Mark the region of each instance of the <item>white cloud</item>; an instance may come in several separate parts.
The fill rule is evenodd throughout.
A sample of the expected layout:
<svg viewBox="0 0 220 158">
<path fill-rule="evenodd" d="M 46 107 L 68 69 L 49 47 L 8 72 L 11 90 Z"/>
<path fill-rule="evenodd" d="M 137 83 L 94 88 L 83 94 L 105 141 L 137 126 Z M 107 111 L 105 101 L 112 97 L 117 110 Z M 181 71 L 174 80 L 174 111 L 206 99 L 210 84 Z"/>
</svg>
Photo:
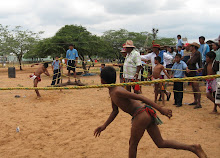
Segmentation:
<svg viewBox="0 0 220 158">
<path fill-rule="evenodd" d="M 193 39 L 197 39 L 201 34 L 209 38 L 216 38 L 220 33 L 219 25 L 220 25 L 219 19 L 220 1 L 214 0 L 207 1 L 203 0 L 156 0 L 152 1 L 140 0 L 110 0 L 112 1 L 94 0 L 93 1 L 85 0 L 77 1 L 79 0 L 32 0 L 9 0 L 1 2 L 0 8 L 0 24 L 15 26 L 19 25 L 34 31 L 45 31 L 44 37 L 48 37 L 52 36 L 63 26 L 69 24 L 75 24 L 84 26 L 93 33 L 100 35 L 105 31 L 112 29 L 118 30 L 118 29 L 123 28 L 128 30 L 137 32 L 146 31 L 150 32 L 153 27 L 159 28 L 159 36 L 168 37 L 176 37 L 177 34 Z"/>
</svg>

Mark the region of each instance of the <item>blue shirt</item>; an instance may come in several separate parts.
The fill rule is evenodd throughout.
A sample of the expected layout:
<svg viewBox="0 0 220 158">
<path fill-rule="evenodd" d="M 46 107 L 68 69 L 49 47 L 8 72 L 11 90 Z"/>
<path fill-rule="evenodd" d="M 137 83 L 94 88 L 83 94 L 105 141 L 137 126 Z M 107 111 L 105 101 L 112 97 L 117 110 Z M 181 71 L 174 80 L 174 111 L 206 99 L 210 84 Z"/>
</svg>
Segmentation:
<svg viewBox="0 0 220 158">
<path fill-rule="evenodd" d="M 176 46 L 176 49 L 178 49 L 178 46 L 183 46 L 183 44 L 182 39 L 179 39 Z"/>
<path fill-rule="evenodd" d="M 184 50 L 179 51 L 181 52 L 177 51 L 177 54 L 181 54 L 182 58 L 184 55 Z"/>
<path fill-rule="evenodd" d="M 187 67 L 186 63 L 183 61 L 178 62 L 180 63 L 175 62 L 172 68 L 173 72 L 174 71 L 174 78 L 183 78 L 185 73 L 185 71 L 178 71 L 181 70 L 185 70 Z M 180 70 L 173 70 L 174 69 L 178 69 Z"/>
<path fill-rule="evenodd" d="M 161 57 L 161 62 L 159 63 L 163 64 L 164 62 L 164 57 L 163 57 L 165 50 L 163 50 L 159 52 L 158 56 Z"/>
<path fill-rule="evenodd" d="M 202 57 L 202 60 L 203 62 L 206 61 L 206 55 L 210 50 L 210 48 L 208 44 L 200 44 L 200 48 L 197 50 L 201 53 Z"/>
<path fill-rule="evenodd" d="M 58 61 L 54 60 L 52 63 L 52 65 L 54 68 L 54 70 L 60 69 L 60 63 L 58 59 Z"/>
<path fill-rule="evenodd" d="M 68 60 L 74 60 L 78 57 L 78 53 L 76 49 L 70 50 L 71 49 L 67 50 L 66 57 Z"/>
</svg>

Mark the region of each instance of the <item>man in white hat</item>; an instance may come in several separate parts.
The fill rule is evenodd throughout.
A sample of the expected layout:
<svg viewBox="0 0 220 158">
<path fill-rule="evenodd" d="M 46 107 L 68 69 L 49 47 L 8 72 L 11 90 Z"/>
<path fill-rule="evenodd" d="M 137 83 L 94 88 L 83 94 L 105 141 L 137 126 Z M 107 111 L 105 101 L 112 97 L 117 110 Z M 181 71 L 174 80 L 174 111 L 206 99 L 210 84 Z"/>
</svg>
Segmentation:
<svg viewBox="0 0 220 158">
<path fill-rule="evenodd" d="M 134 82 L 140 80 L 141 76 L 140 71 L 142 63 L 141 60 L 140 53 L 138 52 L 134 49 L 135 47 L 132 40 L 127 40 L 124 46 L 123 46 L 125 49 L 127 54 L 125 60 L 123 70 L 123 76 L 125 80 L 125 82 Z M 129 91 L 131 91 L 131 86 L 127 86 L 126 89 Z M 139 91 L 134 89 L 134 85 L 133 88 L 135 93 L 140 93 Z"/>
</svg>

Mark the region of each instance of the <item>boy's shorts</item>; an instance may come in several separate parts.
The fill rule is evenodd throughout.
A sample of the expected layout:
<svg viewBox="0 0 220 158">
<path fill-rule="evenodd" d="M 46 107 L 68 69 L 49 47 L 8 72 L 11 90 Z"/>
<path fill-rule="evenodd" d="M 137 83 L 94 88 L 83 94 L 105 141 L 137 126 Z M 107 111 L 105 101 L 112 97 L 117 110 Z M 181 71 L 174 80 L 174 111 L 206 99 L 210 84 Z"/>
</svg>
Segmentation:
<svg viewBox="0 0 220 158">
<path fill-rule="evenodd" d="M 70 70 L 68 71 L 73 70 L 71 71 L 75 72 L 75 60 L 68 60 L 67 70 Z"/>
<path fill-rule="evenodd" d="M 206 82 L 206 91 L 207 93 L 211 93 L 216 92 L 216 88 L 217 84 L 216 79 L 207 79 Z"/>
<path fill-rule="evenodd" d="M 41 77 L 39 76 L 35 76 L 37 75 L 33 74 L 29 76 L 31 80 L 32 78 L 33 82 L 36 78 L 39 83 L 41 81 Z"/>
</svg>

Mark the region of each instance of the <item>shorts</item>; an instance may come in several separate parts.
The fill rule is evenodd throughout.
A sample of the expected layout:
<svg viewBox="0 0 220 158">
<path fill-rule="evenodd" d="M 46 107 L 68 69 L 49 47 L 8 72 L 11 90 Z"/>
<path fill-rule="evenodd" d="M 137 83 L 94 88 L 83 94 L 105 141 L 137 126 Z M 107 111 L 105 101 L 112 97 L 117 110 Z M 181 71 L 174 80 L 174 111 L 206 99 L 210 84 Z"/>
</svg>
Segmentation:
<svg viewBox="0 0 220 158">
<path fill-rule="evenodd" d="M 207 79 L 206 82 L 206 93 L 211 93 L 216 92 L 216 90 L 217 84 L 216 79 Z"/>
<path fill-rule="evenodd" d="M 31 80 L 32 78 L 33 82 L 36 78 L 39 83 L 41 81 L 41 77 L 40 76 L 36 76 L 35 73 L 29 76 Z"/>
<path fill-rule="evenodd" d="M 75 71 L 75 60 L 68 60 L 67 69 L 68 70 L 70 71 L 71 69 L 74 73 Z"/>
<path fill-rule="evenodd" d="M 146 105 L 142 107 L 137 107 L 136 110 L 132 116 L 132 120 L 138 115 L 144 112 L 147 112 L 151 117 L 153 121 L 156 125 L 159 125 L 163 123 L 157 115 L 156 112 L 151 106 Z"/>
<path fill-rule="evenodd" d="M 155 79 L 157 78 L 153 78 L 153 82 L 155 80 L 160 80 L 160 78 Z M 160 84 L 157 82 L 153 83 L 156 84 Z"/>
</svg>

